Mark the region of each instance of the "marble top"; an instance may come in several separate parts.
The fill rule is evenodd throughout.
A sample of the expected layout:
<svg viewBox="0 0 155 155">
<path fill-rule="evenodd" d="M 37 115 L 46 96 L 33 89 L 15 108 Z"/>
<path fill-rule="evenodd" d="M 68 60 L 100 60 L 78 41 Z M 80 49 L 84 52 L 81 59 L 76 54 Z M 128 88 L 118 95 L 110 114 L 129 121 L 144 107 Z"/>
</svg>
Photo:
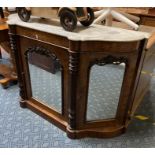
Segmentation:
<svg viewBox="0 0 155 155">
<path fill-rule="evenodd" d="M 93 24 L 87 28 L 78 23 L 77 27 L 74 32 L 69 32 L 64 30 L 60 25 L 59 19 L 42 19 L 37 17 L 31 16 L 31 18 L 29 22 L 24 22 L 20 20 L 17 14 L 13 14 L 9 16 L 8 19 L 7 23 L 10 25 L 16 25 L 20 26 L 37 30 L 53 34 L 65 37 L 69 39 L 69 40 L 84 41 L 108 41 L 127 42 L 141 40 L 145 38 L 149 38 L 151 34 L 146 32 L 141 32 L 132 30 L 128 30 L 120 28 L 113 27 L 109 27 L 101 25 Z"/>
</svg>

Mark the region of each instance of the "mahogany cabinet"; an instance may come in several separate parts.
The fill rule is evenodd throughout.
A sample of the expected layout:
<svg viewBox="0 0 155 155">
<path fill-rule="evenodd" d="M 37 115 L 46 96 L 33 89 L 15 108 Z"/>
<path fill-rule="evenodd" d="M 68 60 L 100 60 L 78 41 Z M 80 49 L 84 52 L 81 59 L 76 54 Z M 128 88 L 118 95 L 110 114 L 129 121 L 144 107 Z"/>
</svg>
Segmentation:
<svg viewBox="0 0 155 155">
<path fill-rule="evenodd" d="M 113 137 L 124 133 L 135 111 L 149 88 L 150 77 L 149 74 L 153 71 L 154 54 L 153 43 L 148 47 L 147 45 L 149 41 L 150 33 L 139 32 L 117 28 L 108 27 L 99 25 L 93 25 L 88 28 L 85 28 L 79 25 L 75 32 L 70 32 L 64 31 L 57 21 L 52 21 L 36 18 L 32 18 L 29 23 L 25 23 L 20 20 L 17 15 L 11 15 L 8 22 L 9 26 L 9 32 L 12 50 L 15 56 L 16 63 L 19 81 L 20 93 L 20 103 L 21 107 L 30 109 L 48 120 L 58 127 L 66 132 L 68 137 L 72 138 L 93 137 L 103 138 L 104 137 Z M 59 63 L 58 71 L 54 74 L 42 70 L 29 62 L 29 55 L 35 53 L 51 58 Z"/>
</svg>

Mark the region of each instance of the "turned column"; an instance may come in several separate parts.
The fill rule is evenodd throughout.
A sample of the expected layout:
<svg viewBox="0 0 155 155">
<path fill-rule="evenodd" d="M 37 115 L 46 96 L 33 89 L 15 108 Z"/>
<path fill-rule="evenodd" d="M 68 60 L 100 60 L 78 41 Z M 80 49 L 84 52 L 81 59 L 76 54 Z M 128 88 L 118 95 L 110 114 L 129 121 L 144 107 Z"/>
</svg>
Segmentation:
<svg viewBox="0 0 155 155">
<path fill-rule="evenodd" d="M 26 94 L 24 90 L 25 90 L 24 81 L 24 72 L 22 70 L 22 63 L 20 62 L 21 58 L 20 53 L 19 55 L 18 49 L 19 47 L 17 45 L 18 40 L 18 36 L 15 33 L 15 27 L 13 26 L 9 26 L 10 31 L 9 32 L 10 43 L 12 52 L 11 56 L 12 55 L 13 55 L 15 59 L 15 63 L 17 68 L 18 82 L 19 82 L 20 96 L 21 98 L 20 103 L 21 107 L 25 108 L 26 106 L 24 101 L 26 98 Z"/>
<path fill-rule="evenodd" d="M 79 57 L 79 53 L 74 52 L 70 51 L 69 56 L 69 128 L 72 130 L 76 129 L 76 113 L 77 97 L 77 89 L 78 71 Z"/>
</svg>

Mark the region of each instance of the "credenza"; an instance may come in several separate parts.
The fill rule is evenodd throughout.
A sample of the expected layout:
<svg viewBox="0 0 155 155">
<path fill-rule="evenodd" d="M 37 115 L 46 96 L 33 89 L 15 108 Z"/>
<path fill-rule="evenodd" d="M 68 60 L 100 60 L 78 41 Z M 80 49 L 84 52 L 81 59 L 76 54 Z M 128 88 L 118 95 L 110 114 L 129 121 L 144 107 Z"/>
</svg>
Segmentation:
<svg viewBox="0 0 155 155">
<path fill-rule="evenodd" d="M 154 37 L 152 29 L 148 27 L 142 27 L 143 31 L 137 31 L 127 30 L 119 28 L 109 27 L 94 24 L 87 28 L 78 25 L 77 29 L 73 32 L 68 32 L 63 29 L 57 20 L 53 20 L 41 19 L 34 17 L 27 23 L 21 21 L 16 14 L 10 16 L 8 21 L 10 38 L 12 50 L 15 56 L 20 92 L 20 106 L 23 108 L 27 108 L 38 114 L 66 132 L 68 137 L 73 139 L 85 137 L 93 137 L 104 138 L 117 136 L 125 132 L 138 106 L 149 89 L 149 85 L 151 77 L 149 75 L 153 70 L 155 59 Z M 38 66 L 30 63 L 29 58 L 33 52 L 42 56 L 51 58 L 59 63 L 59 70 L 54 74 L 45 70 Z M 145 29 L 150 29 L 150 33 L 145 31 Z"/>
</svg>

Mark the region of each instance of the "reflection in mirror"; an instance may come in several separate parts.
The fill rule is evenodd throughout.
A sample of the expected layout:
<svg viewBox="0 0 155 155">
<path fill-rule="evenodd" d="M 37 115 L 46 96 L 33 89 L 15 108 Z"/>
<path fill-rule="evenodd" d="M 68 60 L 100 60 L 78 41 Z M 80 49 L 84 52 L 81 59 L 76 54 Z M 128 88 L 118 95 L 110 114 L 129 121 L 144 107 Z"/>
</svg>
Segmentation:
<svg viewBox="0 0 155 155">
<path fill-rule="evenodd" d="M 115 118 L 116 113 L 119 100 L 120 93 L 123 80 L 124 73 L 125 69 L 125 65 L 126 64 L 122 63 L 118 65 L 111 64 L 103 65 L 105 66 L 94 65 L 91 67 L 90 74 L 89 86 L 88 95 L 87 111 L 87 115 L 86 117 L 87 121 L 96 120 L 106 119 Z"/>
<path fill-rule="evenodd" d="M 62 109 L 61 107 L 62 105 L 62 85 L 61 81 L 62 77 L 61 69 L 59 60 L 55 57 L 56 58 L 52 57 L 42 54 L 43 53 L 40 54 L 33 52 L 29 53 L 28 54 L 28 63 L 30 75 L 31 84 L 32 92 L 32 97 L 36 99 L 44 104 L 49 107 L 61 113 Z"/>
</svg>

